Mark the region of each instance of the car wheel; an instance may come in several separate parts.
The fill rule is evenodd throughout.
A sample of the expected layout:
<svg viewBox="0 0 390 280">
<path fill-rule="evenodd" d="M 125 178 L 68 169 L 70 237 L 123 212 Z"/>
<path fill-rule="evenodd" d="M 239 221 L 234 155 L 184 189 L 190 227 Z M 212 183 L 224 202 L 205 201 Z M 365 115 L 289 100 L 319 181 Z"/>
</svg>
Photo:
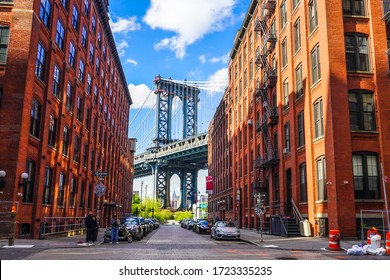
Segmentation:
<svg viewBox="0 0 390 280">
<path fill-rule="evenodd" d="M 132 235 L 129 235 L 127 238 L 127 242 L 130 243 L 134 242 L 133 241 L 133 239 Z"/>
</svg>

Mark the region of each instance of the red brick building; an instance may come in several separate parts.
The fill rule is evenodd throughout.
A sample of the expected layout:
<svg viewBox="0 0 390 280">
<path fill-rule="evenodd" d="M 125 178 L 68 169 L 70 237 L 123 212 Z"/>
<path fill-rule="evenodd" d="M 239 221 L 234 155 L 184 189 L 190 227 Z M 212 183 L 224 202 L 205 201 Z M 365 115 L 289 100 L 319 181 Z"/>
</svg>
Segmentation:
<svg viewBox="0 0 390 280">
<path fill-rule="evenodd" d="M 229 69 L 229 86 L 209 128 L 209 174 L 214 178 L 214 194 L 209 199 L 210 216 L 238 220 L 240 226 L 254 228 L 259 227 L 259 220 L 255 212 L 257 203 L 256 194 L 265 193 L 265 221 L 270 223 L 271 229 L 281 225 L 275 222 L 279 217 L 297 217 L 297 211 L 309 221 L 312 235 L 326 235 L 329 229 L 339 229 L 342 236 L 356 236 L 360 231 L 360 210 L 372 210 L 363 212 L 366 226 L 370 224 L 382 225 L 380 211 L 385 210 L 384 184 L 386 186 L 387 200 L 390 201 L 390 189 L 383 178 L 390 175 L 390 102 L 388 98 L 390 81 L 390 61 L 389 57 L 390 39 L 390 1 L 370 0 L 284 0 L 280 1 L 270 0 L 257 1 L 252 0 L 241 28 L 237 33 L 230 56 Z"/>
<path fill-rule="evenodd" d="M 44 224 L 47 228 L 59 230 L 76 217 L 82 217 L 91 210 L 101 217 L 101 226 L 114 212 L 121 214 L 131 211 L 133 172 L 134 139 L 128 139 L 128 119 L 130 107 L 132 103 L 127 84 L 109 25 L 107 0 L 0 0 L 0 170 L 5 171 L 0 197 L 0 201 L 19 201 L 17 233 L 37 238 Z M 95 187 L 99 181 L 94 171 L 108 171 L 102 182 L 106 187 L 105 195 L 98 197 L 95 193 Z M 28 172 L 28 178 L 24 184 L 20 176 Z"/>
</svg>

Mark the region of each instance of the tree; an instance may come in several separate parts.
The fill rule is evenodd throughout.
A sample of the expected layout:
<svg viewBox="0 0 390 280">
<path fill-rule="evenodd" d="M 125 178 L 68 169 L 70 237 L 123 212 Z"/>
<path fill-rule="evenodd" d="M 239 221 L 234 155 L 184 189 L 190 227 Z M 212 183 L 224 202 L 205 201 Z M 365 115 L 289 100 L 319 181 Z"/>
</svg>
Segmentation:
<svg viewBox="0 0 390 280">
<path fill-rule="evenodd" d="M 177 222 L 178 221 L 185 219 L 189 219 L 193 218 L 193 213 L 190 211 L 177 211 L 174 216 L 174 218 Z"/>
</svg>

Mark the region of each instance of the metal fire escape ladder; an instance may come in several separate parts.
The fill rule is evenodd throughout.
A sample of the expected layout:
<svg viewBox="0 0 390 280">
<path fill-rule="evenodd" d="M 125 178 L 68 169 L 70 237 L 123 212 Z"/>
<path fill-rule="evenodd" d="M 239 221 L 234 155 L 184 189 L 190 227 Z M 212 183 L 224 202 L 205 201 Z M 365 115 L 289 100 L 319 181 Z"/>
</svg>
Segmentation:
<svg viewBox="0 0 390 280">
<path fill-rule="evenodd" d="M 259 82 L 257 90 L 257 95 L 261 97 L 263 106 L 265 112 L 261 120 L 259 120 L 258 128 L 262 133 L 265 145 L 265 154 L 259 158 L 258 167 L 260 170 L 260 176 L 264 172 L 263 168 L 278 162 L 278 157 L 273 147 L 269 131 L 269 126 L 277 123 L 277 110 L 269 99 L 269 89 L 274 86 L 275 86 L 277 77 L 275 70 L 269 62 L 270 60 L 270 56 L 274 49 L 276 44 L 277 38 L 268 25 L 269 18 L 274 13 L 276 5 L 276 0 L 265 0 L 263 3 L 261 13 L 261 18 L 256 20 L 254 28 L 255 32 L 261 32 L 262 40 L 262 44 L 259 51 L 256 55 L 256 64 L 260 64 L 264 72 L 263 80 Z"/>
</svg>

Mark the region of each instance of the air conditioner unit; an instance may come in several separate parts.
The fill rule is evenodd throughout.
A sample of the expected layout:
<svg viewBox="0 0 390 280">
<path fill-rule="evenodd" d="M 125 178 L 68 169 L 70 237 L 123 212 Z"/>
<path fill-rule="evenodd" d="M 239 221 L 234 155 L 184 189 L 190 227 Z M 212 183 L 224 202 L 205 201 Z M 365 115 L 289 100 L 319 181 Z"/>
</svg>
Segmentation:
<svg viewBox="0 0 390 280">
<path fill-rule="evenodd" d="M 290 152 L 289 148 L 283 148 L 283 154 L 288 154 Z"/>
<path fill-rule="evenodd" d="M 248 119 L 247 123 L 248 125 L 252 125 L 252 123 L 253 123 L 251 119 Z"/>
</svg>

